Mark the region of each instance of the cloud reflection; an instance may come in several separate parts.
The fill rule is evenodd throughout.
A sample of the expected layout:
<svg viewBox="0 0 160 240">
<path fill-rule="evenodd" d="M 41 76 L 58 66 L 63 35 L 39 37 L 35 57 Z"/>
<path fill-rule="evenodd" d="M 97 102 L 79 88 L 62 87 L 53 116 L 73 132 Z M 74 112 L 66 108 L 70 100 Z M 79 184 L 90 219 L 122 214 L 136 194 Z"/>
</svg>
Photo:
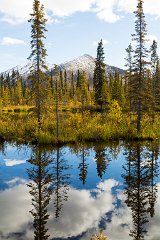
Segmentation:
<svg viewBox="0 0 160 240">
<path fill-rule="evenodd" d="M 17 165 L 26 163 L 26 160 L 22 160 L 12 159 L 4 159 L 4 163 L 7 167 L 11 167 Z"/>
<path fill-rule="evenodd" d="M 64 206 L 63 210 L 63 214 L 55 221 L 52 213 L 52 209 L 49 209 L 49 214 L 51 215 L 49 223 L 49 229 L 52 229 L 51 236 L 64 238 L 76 236 L 81 234 L 91 228 L 97 227 L 101 218 L 106 212 L 111 212 L 114 208 L 114 203 L 115 199 L 111 192 L 113 187 L 117 186 L 117 181 L 111 179 L 97 185 L 98 189 L 93 190 L 95 191 L 83 190 L 78 190 L 71 187 L 69 191 L 69 196 L 68 200 Z M 97 195 L 95 198 L 95 193 Z"/>
<path fill-rule="evenodd" d="M 132 226 L 132 220 L 131 211 L 124 202 L 125 198 L 123 191 L 118 191 L 116 195 L 113 194 L 113 188 L 118 187 L 119 183 L 115 179 L 110 179 L 99 183 L 95 189 L 91 190 L 80 190 L 70 187 L 68 194 L 68 200 L 64 205 L 63 212 L 58 219 L 55 218 L 54 209 L 52 198 L 48 209 L 50 216 L 47 226 L 52 237 L 57 237 L 66 239 L 69 237 L 77 236 L 84 233 L 81 239 L 87 240 L 96 229 L 98 229 L 99 223 L 103 219 L 105 228 L 104 233 L 108 236 L 110 240 L 116 240 L 129 239 L 129 233 Z M 1 202 L 0 215 L 1 216 L 0 221 L 0 239 L 3 240 L 9 239 L 10 240 L 28 240 L 33 239 L 33 234 L 32 225 L 33 219 L 29 212 L 31 209 L 31 198 L 28 191 L 25 180 L 21 179 L 18 186 L 14 186 L 10 189 L 0 192 L 0 204 Z M 159 233 L 160 211 L 160 184 L 157 185 L 158 191 L 158 195 L 157 202 L 155 206 L 155 217 L 149 220 L 148 236 L 145 237 L 146 240 L 158 240 L 160 235 Z M 109 222 L 106 213 L 111 212 L 111 218 Z M 122 203 L 117 205 L 117 202 L 121 202 Z M 11 182 L 15 182 L 14 178 Z"/>
</svg>

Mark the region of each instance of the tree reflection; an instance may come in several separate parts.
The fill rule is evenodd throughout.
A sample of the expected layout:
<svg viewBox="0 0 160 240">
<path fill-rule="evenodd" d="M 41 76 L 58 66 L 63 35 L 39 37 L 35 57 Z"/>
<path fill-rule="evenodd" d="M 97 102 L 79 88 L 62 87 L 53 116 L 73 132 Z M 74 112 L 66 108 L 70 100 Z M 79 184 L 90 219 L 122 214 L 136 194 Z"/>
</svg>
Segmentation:
<svg viewBox="0 0 160 240">
<path fill-rule="evenodd" d="M 82 145 L 81 152 L 81 161 L 78 167 L 80 171 L 79 176 L 80 181 L 82 181 L 83 185 L 85 185 L 88 171 L 88 166 L 86 156 L 88 155 L 88 151 L 86 149 L 84 145 Z"/>
<path fill-rule="evenodd" d="M 5 155 L 5 144 L 3 142 L 2 143 L 0 143 L 0 151 L 2 154 Z M 4 180 L 2 178 L 0 173 L 0 187 L 1 187 L 1 185 L 3 185 Z M 0 163 L 0 170 L 1 170 L 1 163 Z M 1 192 L 1 189 L 0 189 Z M 1 172 L 0 172 L 1 173 Z"/>
<path fill-rule="evenodd" d="M 68 197 L 69 184 L 70 174 L 67 173 L 70 167 L 67 163 L 67 161 L 63 158 L 63 154 L 58 147 L 56 151 L 56 156 L 54 160 L 53 161 L 53 181 L 52 185 L 53 193 L 53 198 L 55 209 L 55 217 L 58 218 L 62 209 L 64 201 L 67 201 Z"/>
<path fill-rule="evenodd" d="M 32 204 L 33 208 L 30 212 L 34 218 L 33 226 L 34 228 L 34 239 L 37 240 L 45 240 L 49 239 L 48 229 L 46 228 L 46 224 L 49 217 L 49 215 L 47 212 L 47 208 L 49 204 L 51 198 L 52 190 L 51 186 L 52 178 L 52 174 L 48 171 L 50 171 L 50 167 L 51 161 L 45 151 L 42 151 L 41 147 L 38 144 L 33 151 L 33 155 L 31 159 L 29 161 L 32 165 L 31 169 L 27 169 L 28 175 L 31 181 L 28 185 L 30 189 L 30 193 L 32 197 Z"/>
<path fill-rule="evenodd" d="M 95 158 L 97 166 L 97 172 L 98 176 L 102 179 L 102 178 L 106 171 L 107 167 L 108 164 L 110 160 L 109 159 L 109 158 L 106 153 L 106 148 L 102 145 L 104 144 L 98 144 L 94 146 L 95 156 Z"/>
<path fill-rule="evenodd" d="M 157 175 L 158 163 L 157 165 L 158 152 L 157 148 L 153 147 L 153 145 L 151 149 L 143 146 L 139 142 L 133 144 L 129 143 L 126 148 L 126 163 L 124 167 L 125 174 L 123 175 L 126 186 L 125 194 L 126 196 L 126 202 L 127 206 L 131 208 L 133 221 L 134 229 L 130 231 L 130 235 L 136 240 L 140 240 L 144 239 L 144 236 L 147 232 L 146 228 L 147 228 L 148 219 L 149 215 L 154 216 L 154 205 L 156 200 L 156 196 L 157 188 L 155 184 L 155 178 Z"/>
<path fill-rule="evenodd" d="M 150 149 L 151 153 L 150 154 L 151 159 L 150 164 L 150 183 L 149 200 L 149 208 L 150 216 L 153 217 L 154 217 L 155 211 L 154 206 L 155 208 L 155 204 L 157 197 L 157 192 L 158 192 L 156 183 L 155 182 L 155 177 L 158 177 L 158 162 L 159 150 L 159 146 L 154 146 L 152 145 Z"/>
<path fill-rule="evenodd" d="M 4 156 L 6 153 L 6 144 L 4 142 L 0 142 L 0 151 Z"/>
</svg>

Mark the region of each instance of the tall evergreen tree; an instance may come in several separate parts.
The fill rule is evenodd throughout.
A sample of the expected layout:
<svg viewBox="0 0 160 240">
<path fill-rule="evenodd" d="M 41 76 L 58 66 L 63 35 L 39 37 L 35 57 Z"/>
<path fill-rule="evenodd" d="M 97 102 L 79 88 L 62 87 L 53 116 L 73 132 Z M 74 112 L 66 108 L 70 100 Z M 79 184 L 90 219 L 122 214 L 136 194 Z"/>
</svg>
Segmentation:
<svg viewBox="0 0 160 240">
<path fill-rule="evenodd" d="M 115 75 L 113 79 L 112 86 L 112 100 L 116 100 L 120 103 L 119 104 L 123 105 L 124 101 L 124 94 L 123 87 L 120 74 L 117 72 L 115 72 Z"/>
<path fill-rule="evenodd" d="M 78 69 L 77 75 L 76 88 L 80 87 L 81 83 L 80 82 L 80 70 Z"/>
<path fill-rule="evenodd" d="M 68 104 L 67 103 L 68 97 L 68 81 L 67 76 L 67 72 L 65 69 L 64 74 L 64 105 Z"/>
<path fill-rule="evenodd" d="M 29 21 L 31 24 L 31 53 L 29 57 L 30 61 L 32 58 L 32 65 L 31 70 L 35 77 L 36 100 L 37 117 L 38 123 L 38 131 L 40 130 L 41 124 L 41 115 L 42 91 L 41 86 L 44 79 L 43 80 L 42 74 L 44 70 L 47 70 L 46 61 L 45 63 L 47 53 L 46 52 L 45 46 L 43 40 L 46 38 L 44 34 L 47 30 L 46 29 L 46 21 L 44 14 L 44 6 L 40 4 L 40 0 L 34 0 L 33 5 L 33 12 L 34 13 L 30 14 L 31 17 Z"/>
<path fill-rule="evenodd" d="M 156 70 L 156 66 L 159 59 L 157 52 L 157 43 L 154 39 L 150 49 L 151 55 L 151 61 L 152 73 L 154 74 Z"/>
<path fill-rule="evenodd" d="M 56 114 L 56 140 L 58 144 L 59 138 L 59 112 L 60 96 L 60 85 L 59 83 L 60 81 L 58 67 L 56 64 L 54 67 L 55 77 L 54 75 L 55 85 L 55 98 Z"/>
<path fill-rule="evenodd" d="M 62 101 L 62 97 L 64 92 L 64 87 L 63 78 L 63 74 L 62 70 L 60 70 L 59 77 L 59 96 L 61 101 Z"/>
<path fill-rule="evenodd" d="M 4 77 L 2 73 L 0 76 L 0 93 L 1 99 L 3 96 L 4 82 Z"/>
<path fill-rule="evenodd" d="M 160 106 L 160 65 L 158 60 L 156 66 L 155 74 L 153 78 L 154 78 L 153 81 L 153 91 L 154 93 L 155 107 L 156 112 L 158 110 L 159 112 Z"/>
<path fill-rule="evenodd" d="M 133 41 L 135 41 L 136 45 L 134 53 L 134 57 L 133 68 L 134 76 L 130 85 L 130 92 L 132 97 L 132 101 L 135 107 L 135 109 L 137 113 L 137 131 L 139 132 L 141 128 L 141 124 L 142 112 L 144 106 L 143 101 L 145 98 L 149 100 L 150 95 L 146 90 L 146 86 L 148 91 L 148 84 L 146 76 L 147 66 L 148 62 L 147 59 L 148 55 L 148 51 L 145 45 L 147 32 L 146 27 L 145 16 L 143 10 L 143 0 L 138 0 L 137 10 L 134 12 L 136 17 L 135 24 L 135 34 L 131 35 L 133 36 Z"/>
<path fill-rule="evenodd" d="M 159 72 L 160 74 L 159 67 L 159 58 L 157 52 L 157 42 L 154 40 L 152 44 L 150 49 L 151 55 L 151 66 L 152 82 L 152 88 L 154 100 L 153 105 L 153 123 L 154 121 L 154 113 L 156 110 L 159 104 L 160 90 L 160 77 Z"/>
<path fill-rule="evenodd" d="M 94 76 L 93 82 L 94 86 L 94 88 L 95 100 L 96 104 L 100 105 L 102 109 L 103 103 L 103 96 L 102 98 L 103 92 L 103 85 L 106 80 L 105 74 L 105 70 L 104 55 L 103 44 L 102 39 L 98 44 L 97 51 L 97 55 L 95 63 Z"/>
<path fill-rule="evenodd" d="M 74 75 L 72 71 L 71 81 L 70 88 L 70 96 L 72 100 L 74 100 L 75 92 L 75 84 Z"/>
<path fill-rule="evenodd" d="M 126 59 L 125 57 L 126 62 L 125 66 L 127 67 L 127 71 L 126 75 L 127 79 L 127 91 L 128 90 L 126 94 L 127 94 L 127 100 L 129 100 L 129 108 L 131 113 L 132 109 L 132 100 L 131 102 L 132 98 L 131 95 L 130 88 L 128 88 L 129 85 L 130 87 L 132 79 L 133 67 L 133 49 L 131 44 L 130 43 L 127 49 L 126 48 L 127 55 Z"/>
</svg>

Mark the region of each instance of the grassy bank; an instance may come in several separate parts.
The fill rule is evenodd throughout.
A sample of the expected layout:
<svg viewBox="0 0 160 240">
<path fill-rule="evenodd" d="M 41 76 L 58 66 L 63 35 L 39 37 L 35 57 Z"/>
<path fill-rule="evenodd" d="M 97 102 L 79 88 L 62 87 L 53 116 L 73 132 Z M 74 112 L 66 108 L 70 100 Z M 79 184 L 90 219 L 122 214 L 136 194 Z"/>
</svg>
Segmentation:
<svg viewBox="0 0 160 240">
<path fill-rule="evenodd" d="M 160 114 L 155 115 L 154 124 L 151 116 L 147 115 L 143 115 L 142 124 L 142 128 L 141 132 L 137 133 L 136 126 L 136 117 L 133 113 L 132 115 L 125 113 L 118 112 L 114 113 L 110 112 L 106 114 L 85 112 L 83 115 L 79 112 L 75 113 L 61 111 L 59 114 L 59 143 L 80 142 L 104 141 L 124 139 L 126 140 L 135 139 L 145 140 L 148 139 L 154 140 L 160 138 Z M 34 142 L 37 137 L 37 121 L 34 113 L 32 112 L 27 112 L 19 113 L 11 112 L 5 113 L 1 112 L 0 121 L 0 140 L 13 140 L 19 142 Z M 53 144 L 53 145 L 57 143 L 56 134 L 56 117 L 54 113 L 45 113 L 42 117 L 42 126 L 40 134 L 40 143 L 43 144 Z"/>
<path fill-rule="evenodd" d="M 96 234 L 93 236 L 92 237 L 90 240 L 107 240 L 107 237 L 104 235 L 102 231 L 101 231 L 97 234 Z"/>
</svg>

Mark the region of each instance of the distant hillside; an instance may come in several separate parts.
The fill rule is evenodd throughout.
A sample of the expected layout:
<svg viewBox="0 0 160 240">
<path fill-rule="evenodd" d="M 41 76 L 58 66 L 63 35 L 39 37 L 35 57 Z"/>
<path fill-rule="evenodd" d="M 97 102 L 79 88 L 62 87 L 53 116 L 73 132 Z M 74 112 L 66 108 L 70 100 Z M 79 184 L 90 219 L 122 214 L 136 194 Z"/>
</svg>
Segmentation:
<svg viewBox="0 0 160 240">
<path fill-rule="evenodd" d="M 72 73 L 73 72 L 75 76 L 77 73 L 78 69 L 81 71 L 85 71 L 88 77 L 91 78 L 93 77 L 94 70 L 95 64 L 95 58 L 87 54 L 85 54 L 71 61 L 58 65 L 58 68 L 61 70 L 66 70 L 68 73 L 68 75 Z M 9 74 L 11 76 L 14 69 L 15 72 L 18 71 L 20 75 L 26 78 L 30 71 L 31 62 L 28 62 L 27 64 L 20 66 L 21 65 L 12 68 L 12 69 L 7 70 L 4 72 L 0 74 L 0 75 L 2 74 L 6 76 Z M 124 75 L 126 71 L 117 67 L 106 65 L 106 75 L 111 74 L 109 73 L 114 74 L 115 72 L 119 72 L 122 75 Z M 49 64 L 48 66 L 49 70 L 50 71 L 54 66 L 53 64 Z"/>
<path fill-rule="evenodd" d="M 59 69 L 68 71 L 69 72 L 74 72 L 72 73 L 76 74 L 79 68 L 80 71 L 85 71 L 87 75 L 92 76 L 93 76 L 95 65 L 95 58 L 94 58 L 88 54 L 85 54 L 71 61 L 67 62 L 64 63 L 59 65 Z M 111 73 L 111 74 L 115 74 L 115 72 L 119 72 L 122 76 L 123 75 L 125 74 L 125 70 L 121 69 L 117 67 L 106 65 L 106 73 L 107 75 Z"/>
</svg>

